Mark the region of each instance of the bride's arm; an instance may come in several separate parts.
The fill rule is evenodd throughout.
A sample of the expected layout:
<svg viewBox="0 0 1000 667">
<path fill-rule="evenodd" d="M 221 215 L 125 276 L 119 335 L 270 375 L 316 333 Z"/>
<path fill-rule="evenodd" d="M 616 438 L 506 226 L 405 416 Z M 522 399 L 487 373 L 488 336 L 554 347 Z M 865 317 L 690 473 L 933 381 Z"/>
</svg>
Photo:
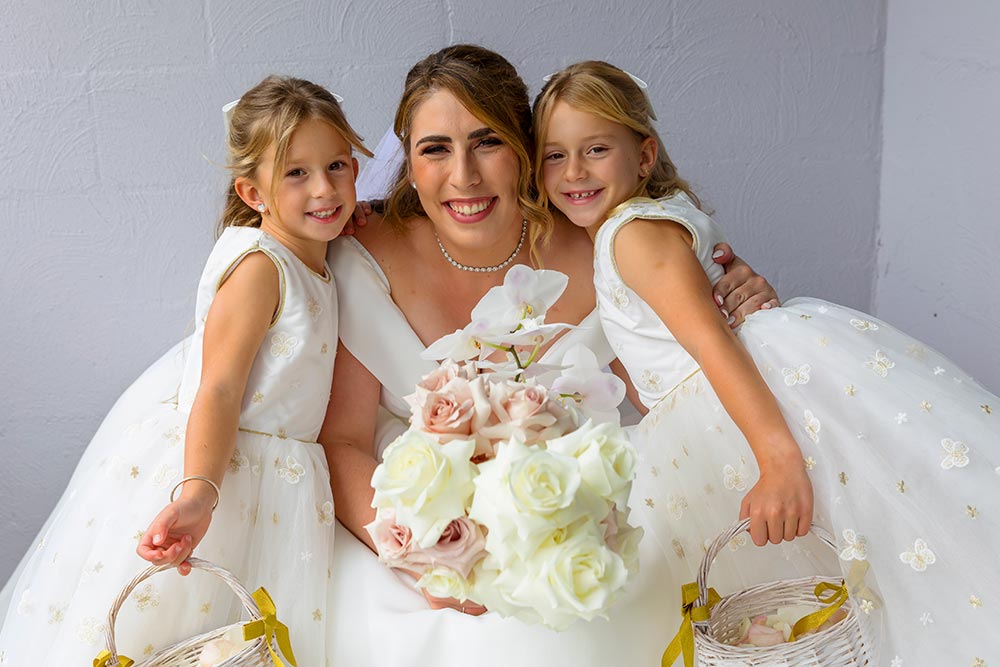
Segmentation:
<svg viewBox="0 0 1000 667">
<path fill-rule="evenodd" d="M 377 464 L 375 454 L 375 435 L 381 386 L 379 381 L 339 342 L 327 412 L 318 439 L 324 448 L 330 471 L 330 481 L 334 498 L 336 518 L 356 537 L 375 552 L 374 544 L 364 526 L 375 519 L 375 510 L 370 506 L 374 494 L 369 482 Z"/>
</svg>

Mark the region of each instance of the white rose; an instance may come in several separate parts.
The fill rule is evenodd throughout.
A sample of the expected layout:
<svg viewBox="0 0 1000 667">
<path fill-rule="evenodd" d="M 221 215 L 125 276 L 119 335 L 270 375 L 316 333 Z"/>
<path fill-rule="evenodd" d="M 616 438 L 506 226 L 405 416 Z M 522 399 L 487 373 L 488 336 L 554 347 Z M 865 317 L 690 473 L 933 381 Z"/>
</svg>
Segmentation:
<svg viewBox="0 0 1000 667">
<path fill-rule="evenodd" d="M 582 426 L 564 436 L 548 442 L 548 449 L 578 459 L 583 481 L 602 497 L 614 503 L 620 508 L 625 508 L 637 465 L 637 452 L 626 436 L 622 428 L 613 423 L 602 423 L 595 426 L 591 420 L 587 420 Z"/>
<path fill-rule="evenodd" d="M 605 545 L 602 538 L 589 529 L 569 534 L 562 543 L 538 550 L 533 559 L 541 564 L 542 575 L 537 581 L 539 590 L 535 593 L 549 600 L 560 613 L 547 614 L 543 605 L 541 611 L 546 625 L 559 629 L 566 626 L 565 617 L 570 612 L 573 616 L 590 620 L 597 616 L 605 616 L 610 605 L 627 580 L 627 569 L 621 557 Z"/>
<path fill-rule="evenodd" d="M 592 522 L 580 521 L 567 528 L 555 530 L 528 561 L 517 560 L 499 570 L 497 562 L 488 558 L 482 564 L 482 572 L 477 571 L 476 593 L 483 597 L 487 607 L 505 616 L 513 616 L 530 623 L 541 623 L 560 631 L 579 619 L 590 620 L 597 616 L 606 616 L 608 609 L 627 581 L 627 572 L 622 559 L 605 545 L 601 535 Z"/>
<path fill-rule="evenodd" d="M 423 549 L 437 543 L 442 532 L 452 520 L 464 515 L 474 488 L 472 480 L 477 470 L 470 460 L 476 444 L 471 440 L 454 440 L 439 445 L 429 436 L 416 430 L 407 430 L 385 450 L 382 462 L 376 469 L 372 477 L 372 486 L 375 490 L 372 507 L 395 509 L 397 522 L 411 529 L 414 541 Z"/>
<path fill-rule="evenodd" d="M 504 568 L 515 558 L 527 559 L 552 531 L 584 518 L 596 523 L 605 517 L 610 509 L 608 503 L 582 487 L 578 462 L 571 457 L 547 451 L 536 446 L 529 447 L 518 441 L 502 442 L 495 459 L 479 464 L 479 475 L 475 480 L 476 491 L 468 516 L 487 529 L 487 550 L 499 559 Z"/>
<path fill-rule="evenodd" d="M 430 595 L 441 598 L 453 598 L 462 601 L 468 600 L 472 587 L 466 579 L 459 573 L 447 567 L 439 566 L 426 571 L 415 585 L 426 590 Z"/>
</svg>

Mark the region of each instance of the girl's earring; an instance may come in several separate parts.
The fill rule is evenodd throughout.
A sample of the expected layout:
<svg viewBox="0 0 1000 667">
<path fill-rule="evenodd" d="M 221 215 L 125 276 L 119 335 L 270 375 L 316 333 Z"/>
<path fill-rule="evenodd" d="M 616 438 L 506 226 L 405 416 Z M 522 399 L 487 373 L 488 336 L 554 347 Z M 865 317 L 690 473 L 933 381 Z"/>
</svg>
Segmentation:
<svg viewBox="0 0 1000 667">
<path fill-rule="evenodd" d="M 415 181 L 411 181 L 411 186 L 415 191 L 417 188 Z"/>
<path fill-rule="evenodd" d="M 257 211 L 263 214 L 266 210 L 267 206 L 263 203 L 259 203 L 256 207 Z"/>
</svg>

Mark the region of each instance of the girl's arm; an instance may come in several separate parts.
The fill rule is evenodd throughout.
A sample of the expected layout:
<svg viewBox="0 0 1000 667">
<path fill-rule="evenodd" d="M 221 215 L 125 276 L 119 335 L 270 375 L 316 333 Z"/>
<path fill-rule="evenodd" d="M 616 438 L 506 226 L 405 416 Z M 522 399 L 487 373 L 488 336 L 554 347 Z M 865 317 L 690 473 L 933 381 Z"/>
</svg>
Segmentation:
<svg viewBox="0 0 1000 667">
<path fill-rule="evenodd" d="M 184 477 L 201 476 L 211 480 L 221 488 L 225 472 L 234 449 L 244 391 L 253 362 L 266 334 L 279 301 L 280 288 L 278 272 L 271 259 L 262 253 L 252 253 L 243 260 L 221 286 L 211 306 L 205 323 L 201 380 L 187 424 L 184 457 Z M 137 553 L 143 558 L 157 564 L 181 564 L 197 546 L 208 530 L 217 491 L 209 484 L 200 480 L 191 480 L 184 483 L 176 500 L 170 503 L 155 517 L 139 542 Z"/>
<path fill-rule="evenodd" d="M 681 344 L 699 364 L 731 417 L 746 437 L 758 463 L 761 478 L 743 499 L 740 517 L 751 519 L 750 534 L 755 544 L 775 543 L 808 533 L 813 511 L 812 487 L 805 470 L 801 452 L 779 410 L 777 403 L 747 352 L 723 319 L 712 298 L 712 287 L 692 248 L 692 237 L 680 224 L 661 221 L 636 220 L 619 229 L 615 244 L 615 257 L 624 282 L 651 306 Z"/>
<path fill-rule="evenodd" d="M 375 519 L 375 512 L 371 505 L 374 493 L 370 481 L 377 464 L 375 453 L 375 437 L 381 386 L 379 382 L 347 349 L 342 343 L 338 343 L 331 392 L 326 415 L 318 439 L 324 448 L 330 471 L 330 478 L 337 519 L 357 538 L 375 552 L 374 544 L 364 526 Z"/>
</svg>

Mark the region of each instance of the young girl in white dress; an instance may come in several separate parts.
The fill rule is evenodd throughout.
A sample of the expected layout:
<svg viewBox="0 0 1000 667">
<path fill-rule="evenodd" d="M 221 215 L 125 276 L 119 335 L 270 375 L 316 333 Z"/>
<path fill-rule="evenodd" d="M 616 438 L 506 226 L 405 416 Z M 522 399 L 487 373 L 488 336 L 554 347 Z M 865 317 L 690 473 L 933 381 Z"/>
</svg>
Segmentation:
<svg viewBox="0 0 1000 667">
<path fill-rule="evenodd" d="M 816 299 L 800 299 L 749 316 L 736 336 L 709 301 L 712 283 L 722 275 L 711 259 L 712 247 L 724 237 L 672 165 L 652 124 L 655 117 L 645 92 L 630 75 L 603 62 L 575 64 L 550 78 L 535 104 L 537 178 L 542 197 L 591 234 L 595 244 L 595 281 L 602 327 L 649 411 L 635 433 L 645 460 L 630 503 L 645 515 L 640 521 L 676 568 L 694 578 L 706 544 L 739 517 L 750 519 L 749 538 L 754 544 L 777 543 L 805 535 L 813 519 L 836 534 L 841 568 L 848 577 L 868 569 L 867 579 L 855 583 L 855 600 L 865 614 L 885 614 L 881 664 L 897 667 L 1000 664 L 1000 640 L 990 608 L 1000 604 L 1000 577 L 992 554 L 1000 553 L 1000 401 L 940 354 L 871 316 Z M 789 578 L 788 563 L 766 550 L 753 550 L 742 535 L 730 545 L 733 550 L 712 569 L 709 582 L 726 595 L 736 572 L 769 578 Z M 798 539 L 785 556 L 809 555 Z"/>
<path fill-rule="evenodd" d="M 279 618 L 291 628 L 291 640 L 299 665 L 327 666 L 325 606 L 333 542 L 334 509 L 324 451 L 316 440 L 326 409 L 338 335 L 335 285 L 325 259 L 327 243 L 338 235 L 355 208 L 356 150 L 368 154 L 333 95 L 321 87 L 300 79 L 269 77 L 245 94 L 231 112 L 228 140 L 231 181 L 222 222 L 224 229 L 209 258 L 198 288 L 195 333 L 187 340 L 180 369 L 172 359 L 161 360 L 121 397 L 90 443 L 66 491 L 20 569 L 0 633 L 0 665 L 88 665 L 103 648 L 107 611 L 123 585 L 149 562 L 180 564 L 192 553 L 232 570 L 250 590 L 265 585 L 275 602 Z M 132 594 L 116 621 L 116 645 L 119 653 L 138 661 L 158 649 L 236 621 L 240 605 L 226 585 L 199 571 L 186 580 L 172 572 L 156 575 Z"/>
</svg>

